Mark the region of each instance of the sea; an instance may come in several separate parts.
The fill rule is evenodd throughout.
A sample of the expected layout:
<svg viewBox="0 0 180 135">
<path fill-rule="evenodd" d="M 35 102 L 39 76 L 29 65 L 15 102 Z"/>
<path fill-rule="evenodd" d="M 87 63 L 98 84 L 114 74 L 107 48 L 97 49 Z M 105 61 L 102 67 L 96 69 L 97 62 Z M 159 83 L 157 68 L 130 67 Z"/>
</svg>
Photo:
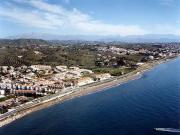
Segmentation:
<svg viewBox="0 0 180 135">
<path fill-rule="evenodd" d="M 151 70 L 144 73 L 140 79 L 130 81 L 121 85 L 102 91 L 66 101 L 49 107 L 30 114 L 7 125 L 1 128 L 0 129 L 0 135 L 179 135 L 180 133 L 176 132 L 158 131 L 154 129 L 156 128 L 180 129 L 180 57 L 171 61 L 158 65 Z"/>
</svg>

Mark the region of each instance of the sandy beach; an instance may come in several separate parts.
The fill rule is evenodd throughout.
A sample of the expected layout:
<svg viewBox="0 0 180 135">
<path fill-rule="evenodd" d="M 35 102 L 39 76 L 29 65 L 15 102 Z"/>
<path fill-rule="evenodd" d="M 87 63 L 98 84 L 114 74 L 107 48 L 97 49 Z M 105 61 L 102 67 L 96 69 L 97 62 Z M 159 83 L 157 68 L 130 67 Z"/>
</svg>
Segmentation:
<svg viewBox="0 0 180 135">
<path fill-rule="evenodd" d="M 47 107 L 58 103 L 58 104 L 70 99 L 77 97 L 94 93 L 99 91 L 106 90 L 112 87 L 114 87 L 123 83 L 125 83 L 131 80 L 137 79 L 141 77 L 142 74 L 146 71 L 151 69 L 157 65 L 168 61 L 175 58 L 168 58 L 170 59 L 166 59 L 154 61 L 150 63 L 147 63 L 141 66 L 135 70 L 127 74 L 123 75 L 119 77 L 114 78 L 110 80 L 98 83 L 94 83 L 90 85 L 85 86 L 78 88 L 78 90 L 75 89 L 72 91 L 63 95 L 58 96 L 44 102 L 40 102 L 32 106 L 25 108 L 22 110 L 12 114 L 0 119 L 0 127 L 4 126 L 26 115 L 36 111 Z"/>
</svg>

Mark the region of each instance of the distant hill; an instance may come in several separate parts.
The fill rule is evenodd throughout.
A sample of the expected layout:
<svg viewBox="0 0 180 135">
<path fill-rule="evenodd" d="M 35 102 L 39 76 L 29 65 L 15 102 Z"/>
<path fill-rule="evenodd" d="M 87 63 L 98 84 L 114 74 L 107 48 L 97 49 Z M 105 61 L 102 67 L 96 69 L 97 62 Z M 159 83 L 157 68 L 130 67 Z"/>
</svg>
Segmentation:
<svg viewBox="0 0 180 135">
<path fill-rule="evenodd" d="M 6 46 L 21 46 L 36 45 L 50 45 L 50 42 L 46 41 L 47 40 L 37 39 L 0 39 L 0 46 L 3 46 L 1 45 Z"/>
<path fill-rule="evenodd" d="M 124 38 L 121 39 L 128 42 L 180 42 L 180 36 L 168 34 L 167 35 L 155 34 L 145 34 L 147 35 L 143 35 L 135 36 L 133 35 L 124 37 Z"/>
<path fill-rule="evenodd" d="M 52 40 L 75 40 L 92 41 L 105 41 L 109 42 L 113 41 L 128 42 L 180 42 L 180 36 L 175 35 L 171 34 L 153 34 L 139 35 L 121 36 L 105 36 L 87 35 L 59 35 L 47 34 L 29 33 L 30 34 L 25 34 L 14 36 L 6 37 L 6 39 L 35 39 Z"/>
</svg>

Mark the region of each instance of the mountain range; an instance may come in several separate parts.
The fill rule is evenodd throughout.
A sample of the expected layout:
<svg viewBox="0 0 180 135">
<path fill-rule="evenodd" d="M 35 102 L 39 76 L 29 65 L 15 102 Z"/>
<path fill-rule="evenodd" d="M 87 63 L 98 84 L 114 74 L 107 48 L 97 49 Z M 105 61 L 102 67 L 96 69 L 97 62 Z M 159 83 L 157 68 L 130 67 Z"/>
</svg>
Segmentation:
<svg viewBox="0 0 180 135">
<path fill-rule="evenodd" d="M 110 35 L 106 36 L 92 35 L 57 35 L 53 34 L 37 33 L 25 33 L 27 34 L 23 34 L 14 36 L 5 37 L 5 39 L 35 39 L 52 40 L 75 40 L 92 41 L 102 41 L 109 42 L 113 41 L 128 42 L 180 42 L 180 36 L 171 34 L 153 34 L 139 35 L 121 36 L 114 36 Z"/>
</svg>

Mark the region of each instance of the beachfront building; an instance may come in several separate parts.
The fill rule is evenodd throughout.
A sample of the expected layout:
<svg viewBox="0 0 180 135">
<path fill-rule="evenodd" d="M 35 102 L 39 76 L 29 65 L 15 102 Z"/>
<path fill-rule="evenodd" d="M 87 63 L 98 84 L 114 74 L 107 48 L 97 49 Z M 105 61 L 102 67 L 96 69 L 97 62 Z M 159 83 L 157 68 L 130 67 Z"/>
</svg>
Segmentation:
<svg viewBox="0 0 180 135">
<path fill-rule="evenodd" d="M 34 90 L 15 90 L 15 95 L 19 95 L 17 96 L 24 95 L 29 96 L 36 95 L 36 91 Z"/>
</svg>

